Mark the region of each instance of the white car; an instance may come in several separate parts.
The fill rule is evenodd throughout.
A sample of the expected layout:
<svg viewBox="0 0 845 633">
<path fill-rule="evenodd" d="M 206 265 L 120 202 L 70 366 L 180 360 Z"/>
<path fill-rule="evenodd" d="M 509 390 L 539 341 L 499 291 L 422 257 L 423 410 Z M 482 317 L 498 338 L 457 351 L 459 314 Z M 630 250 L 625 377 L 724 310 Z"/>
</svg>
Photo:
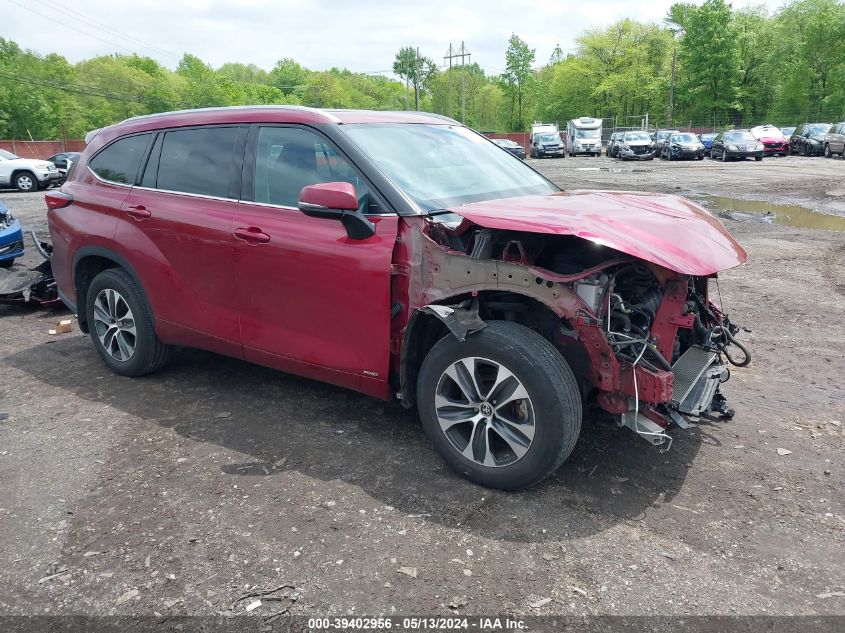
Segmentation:
<svg viewBox="0 0 845 633">
<path fill-rule="evenodd" d="M 61 175 L 54 164 L 45 160 L 21 158 L 7 151 L 0 149 L 0 187 L 13 187 L 23 192 L 36 191 L 41 188 L 46 188 L 61 181 Z"/>
</svg>

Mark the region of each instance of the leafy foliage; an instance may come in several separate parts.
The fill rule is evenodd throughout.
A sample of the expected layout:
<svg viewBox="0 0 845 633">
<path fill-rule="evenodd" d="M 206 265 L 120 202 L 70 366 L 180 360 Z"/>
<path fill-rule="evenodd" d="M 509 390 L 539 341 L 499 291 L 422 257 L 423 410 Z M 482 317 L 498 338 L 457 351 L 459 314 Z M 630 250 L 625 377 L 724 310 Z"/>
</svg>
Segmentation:
<svg viewBox="0 0 845 633">
<path fill-rule="evenodd" d="M 762 6 L 735 10 L 724 0 L 705 0 L 702 5 L 690 0 L 672 6 L 663 26 L 624 19 L 603 29 L 587 30 L 576 41 L 577 47 L 570 53 L 557 46 L 545 66 L 535 67 L 535 50 L 515 33 L 509 37 L 504 72 L 492 76 L 476 63 L 440 70 L 430 58 L 417 56 L 417 47 L 403 46 L 396 52 L 392 68 L 399 80 L 337 68 L 314 72 L 290 58 L 280 59 L 271 70 L 232 61 L 214 69 L 194 55 L 184 54 L 174 71 L 145 56 L 114 54 L 71 64 L 58 54 L 39 55 L 0 37 L 0 138 L 35 139 L 80 138 L 89 130 L 140 114 L 195 107 L 252 104 L 299 104 L 308 106 L 402 110 L 415 108 L 414 88 L 419 87 L 421 109 L 461 118 L 460 89 L 465 86 L 466 124 L 484 131 L 525 130 L 533 119 L 562 124 L 568 119 L 590 115 L 612 120 L 619 126 L 638 125 L 647 112 L 652 125 L 667 125 L 673 51 L 677 53 L 673 125 L 721 126 L 769 122 L 781 125 L 845 119 L 845 4 L 840 0 L 791 0 L 772 16 Z"/>
</svg>

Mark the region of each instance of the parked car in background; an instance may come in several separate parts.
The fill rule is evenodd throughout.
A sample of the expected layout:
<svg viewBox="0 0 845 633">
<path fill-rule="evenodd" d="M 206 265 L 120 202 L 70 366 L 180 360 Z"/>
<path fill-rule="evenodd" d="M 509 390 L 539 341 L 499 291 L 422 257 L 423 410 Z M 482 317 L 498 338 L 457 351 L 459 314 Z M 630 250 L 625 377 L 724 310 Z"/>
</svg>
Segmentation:
<svg viewBox="0 0 845 633">
<path fill-rule="evenodd" d="M 790 151 L 794 154 L 800 154 L 806 156 L 818 156 L 823 154 L 825 137 L 832 125 L 828 123 L 807 123 L 797 127 L 789 139 Z"/>
<path fill-rule="evenodd" d="M 616 132 L 612 133 L 608 140 L 606 148 L 606 154 L 608 157 L 615 158 L 618 154 L 619 142 L 624 134 L 623 132 Z"/>
<path fill-rule="evenodd" d="M 711 154 L 712 159 L 720 159 L 725 162 L 729 160 L 738 159 L 753 158 L 758 161 L 762 161 L 764 154 L 764 146 L 747 130 L 730 130 L 726 132 L 718 134 L 713 143 Z"/>
<path fill-rule="evenodd" d="M 790 153 L 790 146 L 788 138 L 784 136 L 783 132 L 775 126 L 770 124 L 753 127 L 750 131 L 755 138 L 763 144 L 765 156 L 771 156 L 775 155 L 786 156 Z"/>
<path fill-rule="evenodd" d="M 588 117 L 582 117 L 577 119 L 573 119 L 567 122 L 566 139 L 566 150 L 569 155 L 574 157 L 580 154 L 585 154 L 591 156 L 600 156 L 602 147 L 602 133 L 603 119 Z"/>
<path fill-rule="evenodd" d="M 53 250 L 51 264 L 62 300 L 73 310 L 104 364 L 120 376 L 144 376 L 165 366 L 175 346 L 197 347 L 297 374 L 417 408 L 424 432 L 444 460 L 460 475 L 485 486 L 517 491 L 539 482 L 557 470 L 576 445 L 585 408 L 601 408 L 652 445 L 671 446 L 670 423 L 686 428 L 688 417 L 733 416 L 719 389 L 730 376 L 727 363 L 741 356 L 724 353 L 739 331 L 708 291 L 718 273 L 745 263 L 747 255 L 718 220 L 697 204 L 677 196 L 636 191 L 566 191 L 465 126 L 436 114 L 263 106 L 207 109 L 141 116 L 104 128 L 95 134 L 62 189 L 45 194 Z"/>
<path fill-rule="evenodd" d="M 55 154 L 47 159 L 47 160 L 55 165 L 62 177 L 61 179 L 62 183 L 66 178 L 67 172 L 70 166 L 75 162 L 76 162 L 81 154 L 80 152 L 64 152 Z"/>
<path fill-rule="evenodd" d="M 716 137 L 718 133 L 705 133 L 698 136 L 700 140 L 705 149 L 705 154 L 709 157 L 713 142 Z"/>
<path fill-rule="evenodd" d="M 662 148 L 660 157 L 669 160 L 679 160 L 687 158 L 691 159 L 702 160 L 705 155 L 705 147 L 695 133 L 676 133 L 669 136 Z"/>
<path fill-rule="evenodd" d="M 560 135 L 557 124 L 545 124 L 537 122 L 532 124 L 531 141 L 531 146 L 529 150 L 529 154 L 531 158 L 538 158 L 553 157 L 566 158 L 565 149 L 563 140 Z"/>
<path fill-rule="evenodd" d="M 15 218 L 4 203 L 0 200 L 0 267 L 7 268 L 12 266 L 16 258 L 22 256 L 24 252 L 23 236 L 19 220 Z"/>
<path fill-rule="evenodd" d="M 622 160 L 652 160 L 655 155 L 655 145 L 648 133 L 643 131 L 626 131 L 618 142 L 617 157 Z"/>
<path fill-rule="evenodd" d="M 525 159 L 525 151 L 523 147 L 514 141 L 507 139 L 492 139 L 493 142 L 512 154 L 522 159 Z"/>
<path fill-rule="evenodd" d="M 11 187 L 23 192 L 35 191 L 58 183 L 62 177 L 54 164 L 46 160 L 20 158 L 10 152 L 0 149 L 0 187 Z"/>
<path fill-rule="evenodd" d="M 668 139 L 672 134 L 679 133 L 679 130 L 657 130 L 654 136 L 655 150 L 657 155 L 660 156 L 664 145 Z"/>
<path fill-rule="evenodd" d="M 781 131 L 785 138 L 788 140 L 796 129 L 795 127 L 780 127 Z"/>
<path fill-rule="evenodd" d="M 845 157 L 845 122 L 832 125 L 825 136 L 824 143 L 824 155 L 829 158 L 836 154 Z"/>
</svg>

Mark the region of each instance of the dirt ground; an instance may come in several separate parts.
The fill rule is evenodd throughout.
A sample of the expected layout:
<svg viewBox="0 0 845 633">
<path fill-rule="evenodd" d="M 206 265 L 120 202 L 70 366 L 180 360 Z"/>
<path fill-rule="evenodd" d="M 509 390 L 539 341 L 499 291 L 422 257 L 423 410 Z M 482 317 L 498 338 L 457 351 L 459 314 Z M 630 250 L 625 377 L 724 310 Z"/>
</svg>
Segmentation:
<svg viewBox="0 0 845 633">
<path fill-rule="evenodd" d="M 734 421 L 674 430 L 672 451 L 663 454 L 625 429 L 588 419 L 573 455 L 551 480 L 525 493 L 509 494 L 482 489 L 452 475 L 429 447 L 414 417 L 399 406 L 205 352 L 185 351 L 164 372 L 140 380 L 110 374 L 76 326 L 71 334 L 49 337 L 48 330 L 68 312 L 0 306 L 0 412 L 0 511 L 0 614 L 243 614 L 251 592 L 288 585 L 251 614 L 267 616 L 288 607 L 293 614 L 654 614 L 845 615 L 845 535 L 843 423 L 845 416 L 845 233 L 747 221 L 724 221 L 749 253 L 749 263 L 721 276 L 722 303 L 734 321 L 753 330 L 742 335 L 755 357 L 750 367 L 735 370 L 725 392 L 737 412 Z M 642 189 L 696 196 L 707 194 L 798 204 L 845 216 L 845 160 L 793 157 L 742 163 L 620 163 L 601 157 L 534 162 L 564 188 Z M 43 196 L 1 192 L 1 199 L 29 225 L 44 230 Z"/>
</svg>

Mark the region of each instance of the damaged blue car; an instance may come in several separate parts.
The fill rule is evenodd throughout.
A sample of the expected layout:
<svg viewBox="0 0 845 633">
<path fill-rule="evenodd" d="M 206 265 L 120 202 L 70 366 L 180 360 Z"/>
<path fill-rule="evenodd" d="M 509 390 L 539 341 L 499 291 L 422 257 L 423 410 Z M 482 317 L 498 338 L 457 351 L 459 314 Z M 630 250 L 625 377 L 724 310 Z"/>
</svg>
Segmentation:
<svg viewBox="0 0 845 633">
<path fill-rule="evenodd" d="M 0 203 L 0 267 L 8 268 L 12 266 L 16 258 L 22 256 L 24 252 L 24 248 L 23 235 L 19 221 L 13 217 L 11 212 L 1 200 Z"/>
</svg>

